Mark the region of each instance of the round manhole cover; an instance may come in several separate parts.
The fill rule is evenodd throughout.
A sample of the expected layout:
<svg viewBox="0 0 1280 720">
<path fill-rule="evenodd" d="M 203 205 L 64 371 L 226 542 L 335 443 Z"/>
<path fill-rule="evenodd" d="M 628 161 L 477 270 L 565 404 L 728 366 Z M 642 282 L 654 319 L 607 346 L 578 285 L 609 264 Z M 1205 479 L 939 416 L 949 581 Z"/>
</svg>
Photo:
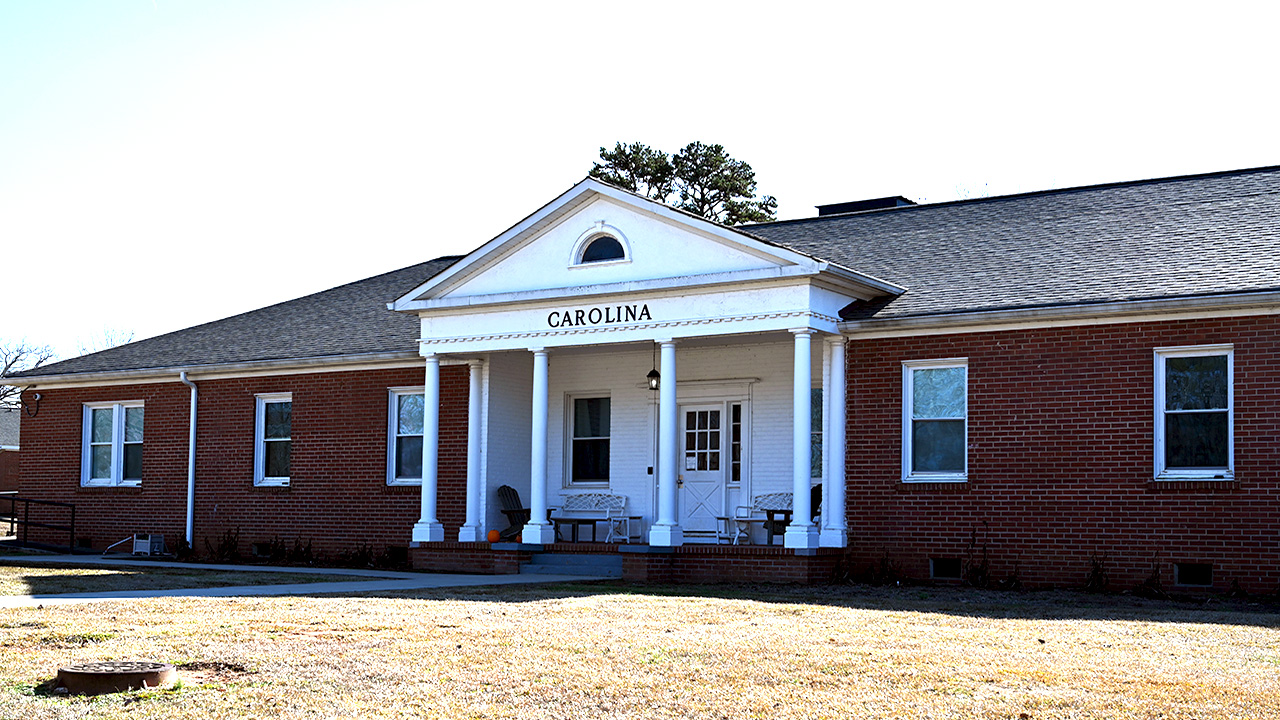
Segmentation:
<svg viewBox="0 0 1280 720">
<path fill-rule="evenodd" d="M 56 688 L 64 688 L 71 694 L 91 695 L 140 689 L 170 686 L 177 680 L 177 673 L 172 665 L 149 661 L 104 661 L 83 663 L 59 668 Z"/>
</svg>

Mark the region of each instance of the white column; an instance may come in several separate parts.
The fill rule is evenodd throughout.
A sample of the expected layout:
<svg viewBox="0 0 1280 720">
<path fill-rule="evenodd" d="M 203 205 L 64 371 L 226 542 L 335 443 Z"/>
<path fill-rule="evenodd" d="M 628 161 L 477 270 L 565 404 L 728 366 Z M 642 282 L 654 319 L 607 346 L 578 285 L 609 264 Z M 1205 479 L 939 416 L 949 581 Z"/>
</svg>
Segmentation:
<svg viewBox="0 0 1280 720">
<path fill-rule="evenodd" d="M 421 515 L 412 532 L 412 540 L 416 542 L 440 542 L 444 540 L 444 529 L 437 517 L 439 410 L 440 402 L 440 360 L 436 354 L 425 356 L 426 368 L 424 403 L 423 452 L 421 498 Z"/>
<path fill-rule="evenodd" d="M 521 543 L 543 545 L 555 542 L 554 526 L 547 521 L 547 467 L 549 367 L 547 351 L 543 348 L 533 348 L 534 367 L 532 389 L 532 421 L 531 444 L 530 493 L 531 518 L 522 531 Z"/>
<path fill-rule="evenodd" d="M 811 430 L 811 339 L 813 330 L 806 328 L 792 330 L 794 338 L 793 393 L 793 515 L 784 537 L 784 545 L 789 548 L 816 548 L 818 544 L 818 528 L 813 525 L 810 498 L 811 476 L 810 446 Z"/>
<path fill-rule="evenodd" d="M 466 519 L 459 531 L 459 542 L 476 542 L 482 540 L 481 533 L 480 509 L 481 501 L 480 457 L 481 451 L 480 445 L 482 400 L 482 382 L 483 364 L 481 360 L 469 361 L 469 392 L 467 446 L 466 495 Z"/>
<path fill-rule="evenodd" d="M 824 388 L 824 418 L 826 426 L 823 440 L 824 456 L 824 491 L 823 500 L 825 524 L 820 533 L 820 547 L 848 547 L 847 525 L 845 509 L 846 503 L 845 462 L 846 391 L 845 337 L 838 335 L 827 342 L 830 353 L 830 371 L 827 384 Z"/>
<path fill-rule="evenodd" d="M 677 379 L 675 342 L 671 340 L 660 340 L 660 346 L 659 433 L 658 462 L 658 517 L 650 529 L 650 545 L 669 547 L 683 545 L 683 534 L 676 517 L 677 497 L 677 484 L 679 477 L 679 431 L 677 405 Z"/>
</svg>

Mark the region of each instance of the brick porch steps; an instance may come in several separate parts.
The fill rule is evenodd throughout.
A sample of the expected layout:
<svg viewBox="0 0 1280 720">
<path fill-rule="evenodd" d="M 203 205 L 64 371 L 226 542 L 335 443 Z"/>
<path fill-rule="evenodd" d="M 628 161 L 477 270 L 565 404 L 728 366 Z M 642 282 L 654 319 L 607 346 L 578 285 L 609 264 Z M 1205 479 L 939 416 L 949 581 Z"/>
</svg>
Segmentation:
<svg viewBox="0 0 1280 720">
<path fill-rule="evenodd" d="M 573 575 L 621 578 L 623 573 L 623 558 L 620 554 L 552 553 L 533 553 L 528 563 L 522 564 L 520 568 L 520 574 L 542 574 Z"/>
</svg>

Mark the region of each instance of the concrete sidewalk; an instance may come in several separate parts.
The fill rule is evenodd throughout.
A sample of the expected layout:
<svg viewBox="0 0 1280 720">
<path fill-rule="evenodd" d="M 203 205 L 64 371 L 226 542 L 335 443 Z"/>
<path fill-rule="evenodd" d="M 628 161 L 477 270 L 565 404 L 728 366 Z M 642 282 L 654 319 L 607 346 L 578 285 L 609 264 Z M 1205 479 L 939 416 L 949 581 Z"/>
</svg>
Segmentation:
<svg viewBox="0 0 1280 720">
<path fill-rule="evenodd" d="M 240 597 L 372 592 L 390 592 L 433 588 L 585 581 L 607 579 L 603 578 L 568 575 L 481 575 L 422 573 L 364 569 L 260 566 L 185 563 L 80 555 L 23 555 L 0 558 L 32 564 L 65 564 L 83 567 L 102 566 L 167 567 L 190 569 L 268 573 L 285 573 L 352 576 L 352 580 L 268 585 L 234 586 L 189 589 L 135 590 L 12 596 L 0 596 L 0 608 L 28 607 L 116 600 L 131 600 L 162 597 Z"/>
</svg>

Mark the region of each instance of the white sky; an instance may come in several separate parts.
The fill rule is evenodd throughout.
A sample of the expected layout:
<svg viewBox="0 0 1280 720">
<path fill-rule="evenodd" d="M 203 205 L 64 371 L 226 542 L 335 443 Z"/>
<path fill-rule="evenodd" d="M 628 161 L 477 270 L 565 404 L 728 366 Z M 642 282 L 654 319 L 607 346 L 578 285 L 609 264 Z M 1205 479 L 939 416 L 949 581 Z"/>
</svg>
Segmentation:
<svg viewBox="0 0 1280 720">
<path fill-rule="evenodd" d="M 603 145 L 635 140 L 672 152 L 690 141 L 717 142 L 754 167 L 761 191 L 778 197 L 780 218 L 812 216 L 813 205 L 900 194 L 923 202 L 1280 164 L 1274 10 L 1226 3 L 806 3 L 802 2 L 450 3 L 296 0 L 0 0 L 0 250 L 7 287 L 0 308 L 0 341 L 25 338 L 73 357 L 78 343 L 108 328 L 133 332 L 138 339 L 234 314 L 447 254 L 465 254 L 583 178 Z"/>
</svg>

